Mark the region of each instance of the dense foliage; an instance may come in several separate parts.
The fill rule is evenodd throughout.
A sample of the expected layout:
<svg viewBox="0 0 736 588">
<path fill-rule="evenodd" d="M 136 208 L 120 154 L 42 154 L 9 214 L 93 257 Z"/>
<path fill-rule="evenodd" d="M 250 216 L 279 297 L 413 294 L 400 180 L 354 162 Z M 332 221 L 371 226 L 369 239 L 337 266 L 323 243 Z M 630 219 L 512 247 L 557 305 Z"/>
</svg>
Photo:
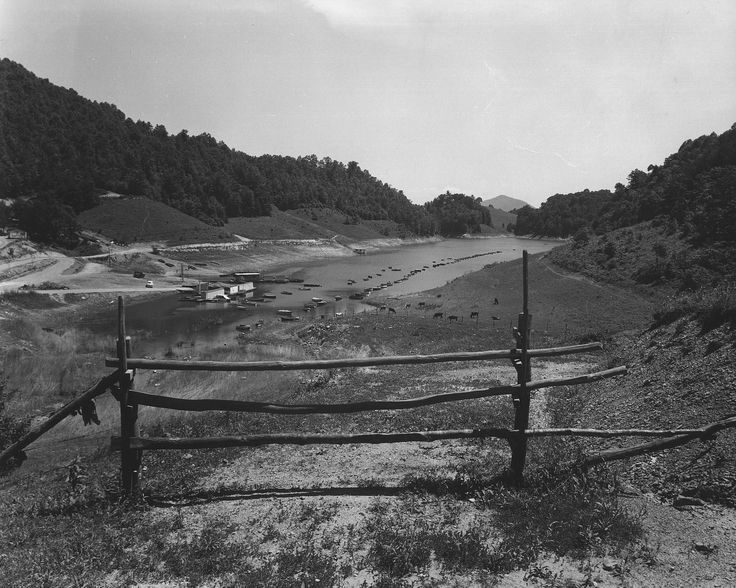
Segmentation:
<svg viewBox="0 0 736 588">
<path fill-rule="evenodd" d="M 163 202 L 210 224 L 223 224 L 229 217 L 269 215 L 272 204 L 281 209 L 291 209 L 303 206 L 326 206 L 344 212 L 349 219 L 393 220 L 416 234 L 431 234 L 434 228 L 431 219 L 423 208 L 410 202 L 403 193 L 378 180 L 354 162 L 347 164 L 312 155 L 298 158 L 269 155 L 254 157 L 232 149 L 207 134 L 190 137 L 186 129 L 171 136 L 164 126 L 131 120 L 112 104 L 89 101 L 70 89 L 64 89 L 37 77 L 12 61 L 3 58 L 0 66 L 0 197 L 16 200 L 41 197 L 44 203 L 56 203 L 57 209 L 67 207 L 77 213 L 95 205 L 95 189 L 145 196 Z M 56 241 L 56 235 L 48 234 L 46 240 Z"/>
<path fill-rule="evenodd" d="M 447 237 L 456 237 L 468 233 L 479 233 L 482 225 L 492 226 L 490 209 L 482 204 L 482 199 L 462 194 L 452 194 L 448 191 L 447 193 L 439 196 L 425 205 L 426 210 L 431 214 L 441 235 Z"/>
<path fill-rule="evenodd" d="M 736 223 L 736 124 L 719 136 L 715 133 L 686 141 L 677 152 L 667 157 L 661 166 L 650 165 L 647 172 L 636 169 L 629 174 L 627 185 L 617 184 L 613 193 L 602 191 L 553 196 L 537 210 L 527 208 L 520 210 L 516 228 L 517 235 L 534 233 L 555 236 L 570 236 L 585 226 L 600 234 L 618 228 L 632 225 L 662 216 L 671 219 L 696 243 L 736 242 L 736 232 L 733 228 Z"/>
<path fill-rule="evenodd" d="M 610 202 L 611 192 L 607 190 L 602 190 L 591 192 L 587 189 L 581 192 L 566 194 L 557 194 L 549 198 L 538 210 L 527 205 L 517 211 L 517 218 L 515 228 L 516 234 L 527 234 L 542 235 L 550 237 L 565 237 L 573 234 L 582 228 L 591 224 L 591 219 L 596 219 L 605 205 Z"/>
</svg>

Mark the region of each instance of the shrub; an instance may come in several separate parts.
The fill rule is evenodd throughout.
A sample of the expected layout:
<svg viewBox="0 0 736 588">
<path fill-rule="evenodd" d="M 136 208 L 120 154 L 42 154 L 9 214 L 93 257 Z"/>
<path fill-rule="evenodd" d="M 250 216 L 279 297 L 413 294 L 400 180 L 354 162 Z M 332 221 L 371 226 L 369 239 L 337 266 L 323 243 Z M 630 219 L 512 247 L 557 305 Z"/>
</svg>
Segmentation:
<svg viewBox="0 0 736 588">
<path fill-rule="evenodd" d="M 723 284 L 711 289 L 702 289 L 665 300 L 653 313 L 653 327 L 671 323 L 682 317 L 690 315 L 699 323 L 705 332 L 727 323 L 731 328 L 736 327 L 736 287 L 732 284 Z"/>
</svg>

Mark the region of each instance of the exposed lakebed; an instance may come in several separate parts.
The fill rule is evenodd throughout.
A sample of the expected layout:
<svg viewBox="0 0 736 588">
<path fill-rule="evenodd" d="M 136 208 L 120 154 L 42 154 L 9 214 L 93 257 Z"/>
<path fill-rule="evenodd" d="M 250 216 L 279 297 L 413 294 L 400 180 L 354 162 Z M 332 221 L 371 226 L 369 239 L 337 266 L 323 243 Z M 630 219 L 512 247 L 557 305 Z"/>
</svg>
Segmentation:
<svg viewBox="0 0 736 588">
<path fill-rule="evenodd" d="M 253 298 L 260 299 L 266 294 L 273 296 L 242 309 L 233 304 L 183 302 L 174 294 L 127 305 L 126 322 L 128 331 L 135 336 L 136 355 L 145 354 L 160 356 L 170 347 L 218 343 L 232 345 L 237 343 L 237 325 L 251 325 L 251 334 L 256 332 L 255 323 L 275 323 L 279 321 L 278 309 L 292 310 L 302 324 L 337 314 L 347 315 L 366 310 L 371 297 L 389 298 L 425 291 L 442 285 L 464 274 L 478 270 L 486 265 L 520 258 L 525 248 L 530 254 L 546 251 L 560 243 L 556 241 L 519 239 L 511 237 L 492 237 L 473 239 L 455 239 L 383 249 L 363 255 L 315 260 L 310 262 L 269 268 L 263 274 L 296 278 L 303 282 L 271 283 L 258 283 Z M 350 294 L 361 293 L 368 289 L 390 284 L 370 293 L 363 301 L 350 299 Z M 313 297 L 325 301 L 312 310 L 304 310 L 305 304 L 313 304 Z M 258 271 L 262 268 L 243 267 L 242 271 Z M 99 325 L 87 325 L 97 330 Z M 240 340 L 248 340 L 242 334 Z"/>
</svg>

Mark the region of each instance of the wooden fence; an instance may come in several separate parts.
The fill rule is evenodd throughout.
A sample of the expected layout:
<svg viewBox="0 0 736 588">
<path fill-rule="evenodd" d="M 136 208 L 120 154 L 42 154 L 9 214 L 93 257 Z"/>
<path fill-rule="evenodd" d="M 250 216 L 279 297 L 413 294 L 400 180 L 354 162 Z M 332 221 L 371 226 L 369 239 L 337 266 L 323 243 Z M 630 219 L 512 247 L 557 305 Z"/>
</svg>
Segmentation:
<svg viewBox="0 0 736 588">
<path fill-rule="evenodd" d="M 665 437 L 658 440 L 622 449 L 611 449 L 587 456 L 584 466 L 630 457 L 683 444 L 695 439 L 712 437 L 718 431 L 736 425 L 736 416 L 698 429 L 653 430 L 643 429 L 528 429 L 531 392 L 538 389 L 584 384 L 624 374 L 627 368 L 623 366 L 574 377 L 532 381 L 531 359 L 583 353 L 603 349 L 599 342 L 553 348 L 529 349 L 528 342 L 532 319 L 528 309 L 528 261 L 523 251 L 523 308 L 513 332 L 516 344 L 514 349 L 418 355 L 324 360 L 231 362 L 156 360 L 131 357 L 131 339 L 126 335 L 124 299 L 118 298 L 118 323 L 117 356 L 105 359 L 105 365 L 117 369 L 51 417 L 44 425 L 45 429 L 32 431 L 0 454 L 0 465 L 66 416 L 81 410 L 86 422 L 93 411 L 92 399 L 110 389 L 120 405 L 120 435 L 112 438 L 112 448 L 121 453 L 121 491 L 129 497 L 139 491 L 139 473 L 143 450 L 212 448 L 219 447 L 252 447 L 273 444 L 312 444 L 389 443 L 454 439 L 502 438 L 509 442 L 511 450 L 510 475 L 517 482 L 522 480 L 527 448 L 527 438 L 564 435 L 596 437 Z M 148 394 L 133 389 L 135 371 L 139 369 L 175 370 L 233 371 L 312 370 L 373 366 L 425 364 L 444 362 L 463 362 L 480 360 L 510 360 L 516 371 L 517 384 L 436 394 L 405 400 L 370 400 L 333 404 L 283 404 L 234 400 L 190 399 Z M 399 410 L 502 395 L 510 395 L 515 409 L 514 428 L 476 428 L 472 429 L 349 434 L 272 434 L 193 438 L 147 438 L 139 436 L 137 420 L 140 406 L 189 411 L 230 411 L 289 415 L 349 413 L 382 410 Z"/>
</svg>

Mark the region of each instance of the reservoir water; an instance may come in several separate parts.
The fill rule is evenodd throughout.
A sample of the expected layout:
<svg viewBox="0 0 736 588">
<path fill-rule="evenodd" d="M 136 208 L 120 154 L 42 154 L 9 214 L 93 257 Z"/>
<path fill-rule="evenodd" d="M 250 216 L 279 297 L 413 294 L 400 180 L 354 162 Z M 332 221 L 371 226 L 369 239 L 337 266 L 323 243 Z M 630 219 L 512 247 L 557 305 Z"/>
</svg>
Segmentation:
<svg viewBox="0 0 736 588">
<path fill-rule="evenodd" d="M 304 282 L 258 284 L 254 297 L 260 298 L 267 293 L 269 297 L 242 311 L 233 304 L 206 303 L 202 304 L 180 301 L 178 295 L 165 296 L 139 303 L 130 303 L 126 308 L 127 331 L 135 338 L 135 355 L 152 355 L 160 357 L 171 347 L 189 347 L 216 342 L 233 345 L 237 342 L 236 325 L 246 325 L 256 334 L 257 322 L 274 323 L 280 321 L 276 310 L 291 310 L 300 320 L 300 324 L 330 316 L 351 314 L 368 308 L 365 302 L 372 296 L 391 297 L 415 293 L 438 287 L 464 274 L 478 270 L 486 265 L 520 258 L 525 248 L 530 254 L 546 251 L 557 245 L 559 241 L 532 240 L 509 237 L 491 237 L 472 239 L 455 239 L 383 249 L 363 255 L 335 258 L 324 258 L 305 263 L 286 265 L 268 273 L 298 278 Z M 364 301 L 349 299 L 350 294 L 362 293 L 368 288 L 376 288 L 389 283 L 384 288 L 368 294 Z M 304 304 L 313 304 L 313 297 L 325 301 L 312 310 L 304 311 Z M 248 340 L 248 334 L 240 340 Z"/>
</svg>

